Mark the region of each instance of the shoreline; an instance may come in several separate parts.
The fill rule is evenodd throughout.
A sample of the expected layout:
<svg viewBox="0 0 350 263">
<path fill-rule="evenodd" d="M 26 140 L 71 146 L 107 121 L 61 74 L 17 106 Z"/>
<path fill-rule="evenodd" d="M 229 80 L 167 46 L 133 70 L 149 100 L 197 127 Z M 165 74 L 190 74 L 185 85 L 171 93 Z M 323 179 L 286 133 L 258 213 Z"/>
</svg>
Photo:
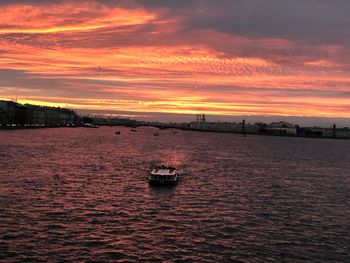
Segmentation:
<svg viewBox="0 0 350 263">
<path fill-rule="evenodd" d="M 165 128 L 160 128 L 159 126 L 151 125 L 138 125 L 134 126 L 124 125 L 99 125 L 99 127 L 111 127 L 109 128 L 118 127 L 132 128 L 143 127 L 152 127 L 157 128 L 161 130 L 174 129 L 184 131 L 190 131 L 208 133 L 218 133 L 233 134 L 242 135 L 242 137 L 246 137 L 254 135 L 258 136 L 281 137 L 302 138 L 321 139 L 344 140 L 349 140 L 349 137 L 342 137 L 337 136 L 335 137 L 317 136 L 293 135 L 280 135 L 263 132 L 251 133 L 246 133 L 229 131 L 215 130 L 208 130 L 189 128 L 181 128 L 173 126 L 168 126 Z M 54 126 L 0 126 L 0 131 L 26 130 L 30 129 L 61 128 L 84 128 L 91 129 L 91 127 L 81 126 L 58 126 L 56 125 Z"/>
</svg>

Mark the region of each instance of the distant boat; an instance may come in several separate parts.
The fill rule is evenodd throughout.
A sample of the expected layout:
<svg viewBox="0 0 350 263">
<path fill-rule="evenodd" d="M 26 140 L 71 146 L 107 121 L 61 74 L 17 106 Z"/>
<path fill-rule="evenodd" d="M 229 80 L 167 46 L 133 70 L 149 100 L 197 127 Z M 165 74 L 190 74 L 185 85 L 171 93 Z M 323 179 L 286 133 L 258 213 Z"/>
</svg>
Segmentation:
<svg viewBox="0 0 350 263">
<path fill-rule="evenodd" d="M 151 172 L 149 178 L 149 184 L 154 185 L 164 186 L 177 184 L 178 180 L 178 175 L 177 171 L 175 167 L 168 167 L 163 165 L 161 166 L 155 167 Z"/>
<path fill-rule="evenodd" d="M 173 134 L 177 134 L 179 132 L 175 131 L 174 130 Z"/>
<path fill-rule="evenodd" d="M 99 126 L 95 124 L 89 123 L 85 123 L 84 122 L 83 127 L 88 128 L 99 128 Z"/>
<path fill-rule="evenodd" d="M 137 130 L 133 128 L 134 129 L 131 129 L 132 132 L 136 132 Z"/>
<path fill-rule="evenodd" d="M 116 131 L 115 134 L 118 135 L 122 133 L 120 131 Z"/>
<path fill-rule="evenodd" d="M 159 136 L 159 133 L 154 133 L 154 136 Z"/>
</svg>

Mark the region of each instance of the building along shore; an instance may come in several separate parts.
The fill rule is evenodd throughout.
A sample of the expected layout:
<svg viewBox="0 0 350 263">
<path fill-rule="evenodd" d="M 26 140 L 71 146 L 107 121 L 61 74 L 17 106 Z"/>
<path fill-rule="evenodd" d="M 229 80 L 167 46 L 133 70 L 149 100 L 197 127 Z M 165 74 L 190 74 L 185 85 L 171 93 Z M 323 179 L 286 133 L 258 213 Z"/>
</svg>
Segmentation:
<svg viewBox="0 0 350 263">
<path fill-rule="evenodd" d="M 28 128 L 51 127 L 69 127 L 76 126 L 79 121 L 79 118 L 75 111 L 69 109 L 52 107 L 32 105 L 30 104 L 21 104 L 16 102 L 10 101 L 6 101 L 0 100 L 0 129 L 9 129 Z"/>
<path fill-rule="evenodd" d="M 110 117 L 79 117 L 75 111 L 69 109 L 41 106 L 26 104 L 21 104 L 11 101 L 0 101 L 0 129 L 36 128 L 41 127 L 74 127 L 78 126 L 87 127 L 92 127 L 83 124 L 89 123 L 97 127 L 101 125 L 112 126 L 125 126 L 129 127 L 148 126 L 152 126 L 161 129 L 174 129 L 189 130 L 205 132 L 215 132 L 262 135 L 319 138 L 350 139 L 350 129 L 346 127 L 342 128 L 337 128 L 335 124 L 331 127 L 301 127 L 297 125 L 282 121 L 278 122 L 267 123 L 257 122 L 253 124 L 247 123 L 243 119 L 241 123 L 231 122 L 207 122 L 205 115 L 198 115 L 195 121 L 185 123 L 170 123 L 150 122 L 134 120 L 126 118 Z"/>
</svg>

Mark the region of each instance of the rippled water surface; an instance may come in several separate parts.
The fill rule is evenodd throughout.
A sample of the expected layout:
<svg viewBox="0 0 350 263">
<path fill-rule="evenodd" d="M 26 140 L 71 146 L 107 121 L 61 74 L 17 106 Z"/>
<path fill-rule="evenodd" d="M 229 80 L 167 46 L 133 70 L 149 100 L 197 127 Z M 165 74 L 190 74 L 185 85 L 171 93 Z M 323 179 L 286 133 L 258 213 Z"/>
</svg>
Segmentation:
<svg viewBox="0 0 350 263">
<path fill-rule="evenodd" d="M 5 131 L 0 131 L 0 259 L 6 262 L 17 261 L 45 262 L 49 261 L 146 262 L 282 262 L 314 261 L 331 262 L 350 262 L 350 141 L 256 136 L 243 137 L 233 134 L 221 134 L 184 131 L 174 134 L 172 130 L 158 131 L 161 136 L 154 136 L 155 128 L 138 128 L 138 132 L 132 132 L 127 128 L 120 128 L 121 135 L 114 135 L 116 128 L 105 127 L 98 129 L 70 128 Z M 148 186 L 147 173 L 153 165 L 162 163 L 177 166 L 181 173 L 180 183 L 174 187 L 161 188 Z"/>
</svg>

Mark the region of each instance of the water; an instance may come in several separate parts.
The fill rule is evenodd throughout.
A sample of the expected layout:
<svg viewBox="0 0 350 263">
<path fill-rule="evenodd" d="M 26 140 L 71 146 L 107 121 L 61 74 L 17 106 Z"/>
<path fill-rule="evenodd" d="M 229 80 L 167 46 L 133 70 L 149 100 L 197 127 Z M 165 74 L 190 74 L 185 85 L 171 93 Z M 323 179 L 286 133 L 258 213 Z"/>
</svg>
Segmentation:
<svg viewBox="0 0 350 263">
<path fill-rule="evenodd" d="M 121 135 L 114 135 L 116 128 L 105 127 L 99 129 L 70 128 L 6 131 L 0 131 L 0 260 L 6 262 L 19 261 L 42 262 L 52 261 L 143 262 L 296 262 L 300 261 L 327 262 L 350 262 L 350 141 L 256 136 L 243 137 L 233 134 L 202 133 L 186 131 L 175 134 L 170 130 L 160 131 L 160 137 L 153 136 L 155 128 L 139 128 L 137 132 L 131 132 L 126 128 L 120 128 Z M 150 187 L 147 182 L 147 173 L 153 165 L 161 163 L 178 166 L 181 172 L 181 179 L 178 185 L 172 188 Z"/>
</svg>

